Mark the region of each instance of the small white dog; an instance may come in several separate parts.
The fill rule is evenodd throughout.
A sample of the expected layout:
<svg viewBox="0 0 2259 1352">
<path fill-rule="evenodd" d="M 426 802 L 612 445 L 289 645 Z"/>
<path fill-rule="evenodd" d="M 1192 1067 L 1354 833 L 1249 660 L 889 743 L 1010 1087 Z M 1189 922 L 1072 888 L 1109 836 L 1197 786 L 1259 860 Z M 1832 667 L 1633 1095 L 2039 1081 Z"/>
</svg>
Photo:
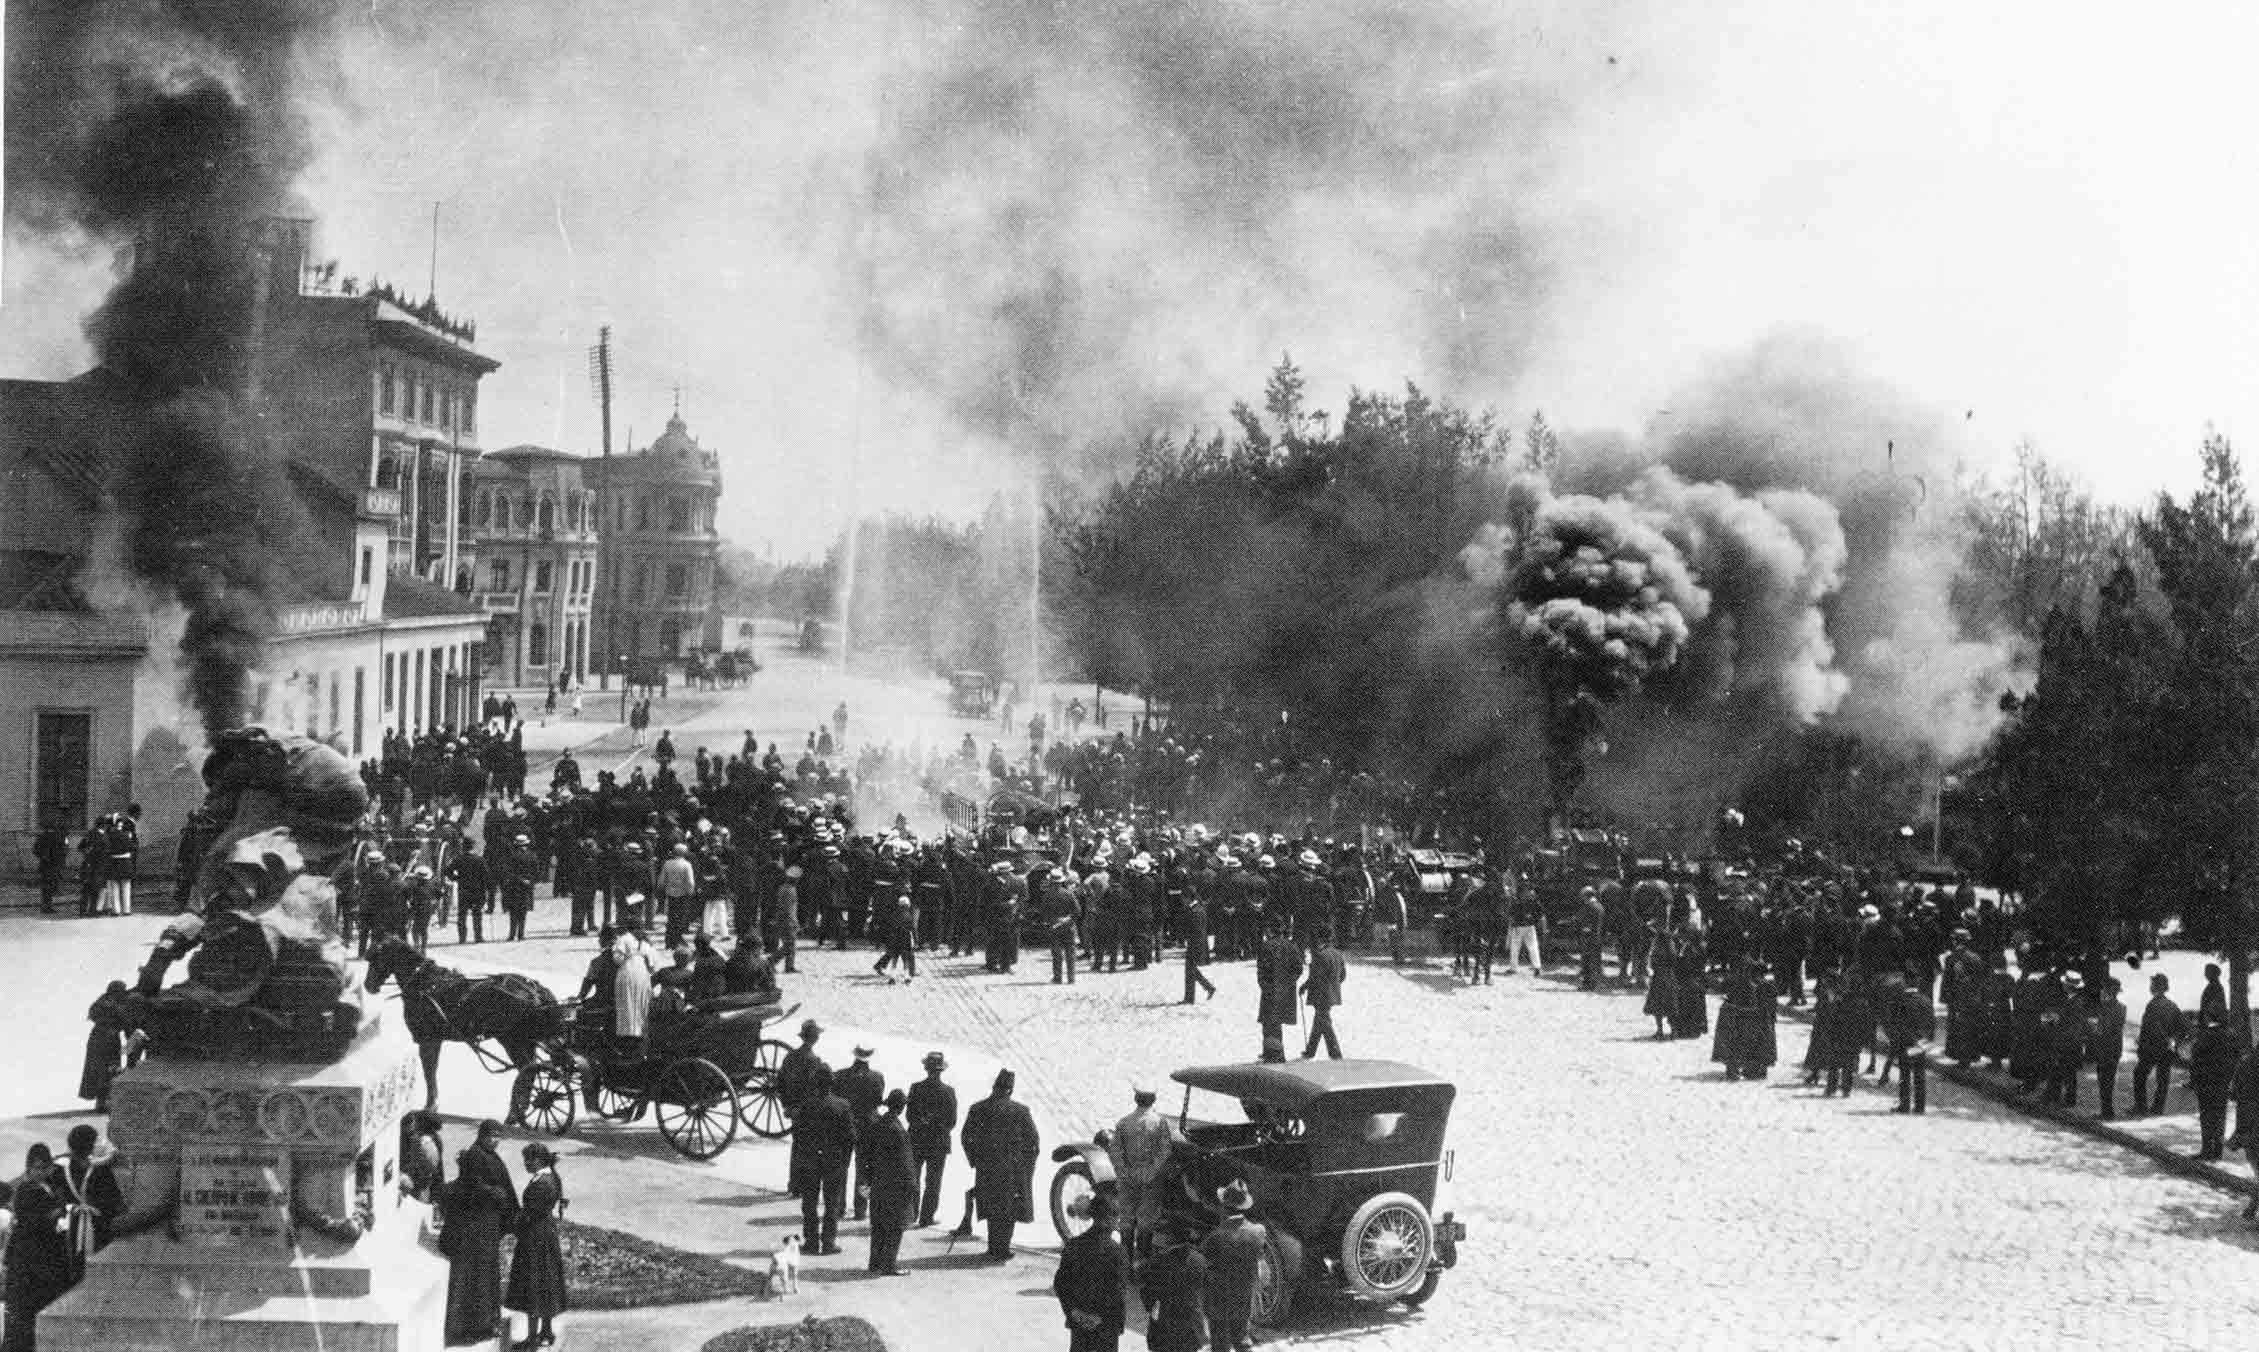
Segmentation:
<svg viewBox="0 0 2259 1352">
<path fill-rule="evenodd" d="M 798 1235 L 788 1235 L 782 1239 L 770 1257 L 767 1283 L 770 1296 L 797 1294 L 799 1289 L 798 1263 L 803 1239 Z"/>
</svg>

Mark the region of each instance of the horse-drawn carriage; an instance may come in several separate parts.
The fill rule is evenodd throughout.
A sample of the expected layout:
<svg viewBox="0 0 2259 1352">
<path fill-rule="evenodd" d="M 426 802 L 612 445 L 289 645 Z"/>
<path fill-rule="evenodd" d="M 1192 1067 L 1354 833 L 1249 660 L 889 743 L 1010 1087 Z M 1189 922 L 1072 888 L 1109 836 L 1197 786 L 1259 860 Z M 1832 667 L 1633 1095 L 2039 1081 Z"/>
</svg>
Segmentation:
<svg viewBox="0 0 2259 1352">
<path fill-rule="evenodd" d="M 669 1014 L 656 1005 L 640 1045 L 624 1045 L 612 1035 L 610 1007 L 595 1003 L 574 1007 L 568 1023 L 565 1067 L 540 1074 L 526 1120 L 556 1135 L 568 1129 L 574 1116 L 572 1092 L 576 1080 L 590 1110 L 609 1122 L 635 1122 L 649 1111 L 667 1143 L 689 1159 L 710 1160 L 731 1144 L 739 1126 L 768 1139 L 780 1139 L 792 1130 L 775 1083 L 788 1049 L 784 1042 L 761 1035 L 767 1026 L 791 1016 L 799 1007 L 782 1008 L 774 998 L 740 995 L 711 1000 Z"/>
<path fill-rule="evenodd" d="M 614 1037 L 609 1004 L 561 1002 L 541 984 L 514 972 L 474 978 L 442 967 L 396 938 L 371 949 L 364 988 L 374 994 L 390 979 L 398 983 L 407 1024 L 424 1062 L 428 1109 L 436 1107 L 439 1053 L 445 1042 L 464 1042 L 488 1071 L 513 1075 L 509 1121 L 561 1136 L 573 1126 L 580 1102 L 605 1121 L 634 1122 L 650 1112 L 667 1143 L 689 1159 L 710 1160 L 730 1144 L 740 1126 L 770 1140 L 790 1134 L 790 1126 L 774 1081 L 789 1048 L 762 1030 L 797 1011 L 770 999 L 733 995 L 672 1011 L 667 1001 L 656 1002 L 643 1039 L 631 1044 Z"/>
</svg>

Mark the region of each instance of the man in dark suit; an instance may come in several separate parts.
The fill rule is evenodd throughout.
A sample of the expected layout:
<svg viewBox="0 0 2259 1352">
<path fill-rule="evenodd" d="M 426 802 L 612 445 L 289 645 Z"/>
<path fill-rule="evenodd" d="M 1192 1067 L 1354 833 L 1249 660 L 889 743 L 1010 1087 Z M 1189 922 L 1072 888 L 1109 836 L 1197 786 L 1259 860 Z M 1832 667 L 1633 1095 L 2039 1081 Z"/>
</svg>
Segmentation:
<svg viewBox="0 0 2259 1352">
<path fill-rule="evenodd" d="M 1118 1208 L 1111 1195 L 1097 1194 L 1090 1202 L 1091 1227 L 1065 1242 L 1052 1288 L 1060 1303 L 1070 1334 L 1070 1352 L 1115 1352 L 1125 1328 L 1124 1289 L 1130 1279 L 1130 1262 L 1121 1244 L 1113 1237 Z"/>
<path fill-rule="evenodd" d="M 1298 1022 L 1296 992 L 1303 965 L 1301 950 L 1286 933 L 1284 924 L 1274 923 L 1272 930 L 1263 940 L 1256 954 L 1256 971 L 1259 994 L 1259 1024 L 1261 1028 L 1261 1060 L 1278 1063 L 1285 1059 L 1284 1026 Z"/>
<path fill-rule="evenodd" d="M 973 1105 L 966 1115 L 960 1139 L 974 1172 L 977 1206 L 987 1225 L 987 1258 L 999 1261 L 1009 1259 L 1016 1224 L 1033 1221 L 1033 1178 L 1039 1154 L 1039 1140 L 1030 1111 L 1011 1097 L 1017 1081 L 1011 1069 L 999 1071 L 991 1096 Z"/>
<path fill-rule="evenodd" d="M 455 918 L 458 943 L 483 942 L 483 920 L 486 901 L 491 889 L 491 879 L 486 859 L 479 854 L 471 841 L 465 839 L 460 852 L 448 866 L 450 876 L 457 886 L 457 906 Z"/>
<path fill-rule="evenodd" d="M 934 1225 L 942 1191 L 942 1179 L 952 1147 L 952 1138 L 960 1117 L 955 1091 L 940 1078 L 947 1065 L 944 1055 L 936 1050 L 923 1057 L 926 1078 L 912 1085 L 907 1094 L 907 1125 L 914 1164 L 921 1184 L 916 1225 L 922 1228 Z"/>
<path fill-rule="evenodd" d="M 908 1275 L 898 1262 L 901 1239 L 918 1206 L 915 1169 L 903 1116 L 908 1097 L 898 1088 L 886 1096 L 881 1111 L 863 1125 L 858 1154 L 868 1190 L 870 1229 L 868 1269 L 873 1274 L 892 1276 Z"/>
<path fill-rule="evenodd" d="M 852 1119 L 858 1126 L 870 1122 L 884 1098 L 886 1090 L 884 1076 L 870 1065 L 873 1048 L 860 1045 L 854 1048 L 854 1061 L 849 1067 L 839 1072 L 834 1080 L 834 1090 L 848 1105 Z M 868 1166 L 858 1152 L 851 1191 L 854 1220 L 865 1220 L 868 1213 Z"/>
<path fill-rule="evenodd" d="M 1322 1040 L 1330 1059 L 1342 1059 L 1342 1051 L 1332 1023 L 1332 1011 L 1341 1001 L 1341 989 L 1345 974 L 1345 959 L 1333 943 L 1330 929 L 1321 927 L 1314 933 L 1304 987 L 1305 996 L 1312 1009 L 1311 1026 L 1302 1055 L 1304 1059 L 1313 1059 Z"/>
<path fill-rule="evenodd" d="M 838 1254 L 837 1231 L 845 1195 L 849 1163 L 857 1139 L 857 1124 L 846 1101 L 833 1091 L 830 1068 L 819 1064 L 813 1079 L 811 1096 L 803 1102 L 794 1118 L 791 1190 L 801 1201 L 804 1252 L 815 1255 Z"/>
</svg>

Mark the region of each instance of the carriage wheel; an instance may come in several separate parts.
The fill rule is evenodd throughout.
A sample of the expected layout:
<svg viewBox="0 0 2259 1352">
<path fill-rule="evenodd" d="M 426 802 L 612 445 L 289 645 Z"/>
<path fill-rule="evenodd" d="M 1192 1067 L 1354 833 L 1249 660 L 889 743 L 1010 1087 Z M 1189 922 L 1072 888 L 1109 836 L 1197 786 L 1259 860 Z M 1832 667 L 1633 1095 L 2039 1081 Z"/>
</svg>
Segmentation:
<svg viewBox="0 0 2259 1352">
<path fill-rule="evenodd" d="M 627 1093 L 609 1081 L 599 1078 L 594 1088 L 594 1107 L 599 1116 L 613 1122 L 631 1122 L 640 1118 L 645 1107 L 642 1096 Z"/>
<path fill-rule="evenodd" d="M 1402 1298 L 1420 1286 L 1433 1256 L 1434 1227 L 1424 1207 L 1414 1198 L 1402 1192 L 1388 1192 L 1370 1198 L 1359 1207 L 1343 1232 L 1340 1254 L 1343 1271 L 1351 1288 L 1360 1296 L 1384 1302 Z"/>
<path fill-rule="evenodd" d="M 704 1059 L 690 1058 L 672 1063 L 662 1072 L 652 1096 L 657 1126 L 670 1145 L 681 1155 L 698 1161 L 711 1160 L 727 1147 L 736 1133 L 739 1111 L 736 1095 L 729 1079 L 719 1068 Z"/>
<path fill-rule="evenodd" d="M 1092 1228 L 1089 1206 L 1098 1191 L 1088 1161 L 1077 1158 L 1064 1163 L 1055 1173 L 1050 1190 L 1050 1214 L 1061 1241 L 1073 1239 Z"/>
<path fill-rule="evenodd" d="M 781 1139 L 791 1134 L 792 1126 L 776 1087 L 777 1074 L 788 1051 L 783 1043 L 772 1039 L 759 1042 L 754 1055 L 754 1070 L 739 1091 L 741 1119 L 747 1129 L 766 1139 Z"/>
<path fill-rule="evenodd" d="M 576 1114 L 575 1087 L 571 1073 L 560 1065 L 545 1062 L 528 1070 L 529 1081 L 524 1102 L 524 1119 L 529 1126 L 555 1136 L 562 1136 L 570 1129 Z"/>
</svg>

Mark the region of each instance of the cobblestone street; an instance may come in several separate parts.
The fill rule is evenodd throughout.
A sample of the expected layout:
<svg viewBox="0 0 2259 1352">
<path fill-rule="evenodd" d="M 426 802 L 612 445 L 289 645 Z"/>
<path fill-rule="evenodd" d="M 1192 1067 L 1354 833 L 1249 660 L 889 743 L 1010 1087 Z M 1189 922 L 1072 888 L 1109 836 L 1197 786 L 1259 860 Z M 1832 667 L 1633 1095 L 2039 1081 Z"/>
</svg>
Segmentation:
<svg viewBox="0 0 2259 1352">
<path fill-rule="evenodd" d="M 1435 964 L 1404 967 L 1354 955 L 1338 1022 L 1350 1053 L 1406 1059 L 1457 1081 L 1453 1177 L 1440 1200 L 1469 1226 L 1459 1265 L 1419 1313 L 1306 1296 L 1283 1341 L 1368 1348 L 1659 1346 L 1744 1349 L 1812 1346 L 2018 1348 L 2229 1347 L 2246 1343 L 2259 1234 L 2240 1220 L 2238 1199 L 1934 1077 L 1927 1117 L 1894 1116 L 1895 1096 L 1866 1088 L 1846 1104 L 1800 1085 L 1803 1025 L 1781 1021 L 1782 1065 L 1768 1083 L 1724 1083 L 1703 1043 L 1654 1041 L 1635 992 L 1581 993 L 1570 980 L 1516 975 L 1470 989 Z M 1133 1081 L 1162 1082 L 1177 1065 L 1248 1059 L 1258 1050 L 1252 965 L 1218 964 L 1214 1001 L 1182 1007 L 1177 963 L 1052 986 L 1043 955 L 1029 953 L 1013 977 L 984 975 L 979 960 L 923 957 L 917 981 L 893 986 L 871 974 L 871 950 L 804 952 L 786 997 L 833 1028 L 823 1050 L 843 1065 L 855 1038 L 873 1038 L 889 1083 L 906 1083 L 927 1047 L 947 1048 L 962 1103 L 981 1097 L 997 1064 L 1011 1065 L 1050 1145 L 1087 1135 L 1126 1112 Z M 971 1265 L 934 1230 L 910 1237 L 907 1282 L 862 1281 L 863 1226 L 849 1226 L 841 1258 L 810 1260 L 808 1293 L 783 1306 L 755 1302 L 570 1315 L 564 1326 L 577 1345 L 693 1349 L 718 1330 L 816 1312 L 869 1316 L 902 1350 L 1056 1348 L 1063 1332 L 1048 1287 L 1056 1241 L 1042 1220 L 1021 1230 L 1023 1256 L 1002 1268 Z M 798 1218 L 783 1193 L 784 1146 L 743 1138 L 710 1166 L 676 1161 L 650 1128 L 580 1124 L 560 1146 L 581 1219 L 754 1264 Z M 60 1137 L 82 1106 L 73 1102 L 85 1004 L 107 978 L 128 976 L 165 920 L 40 919 L 15 908 L 0 924 L 20 977 L 0 992 L 15 1073 L 0 1094 L 0 1151 Z M 591 943 L 566 937 L 563 901 L 542 899 L 525 942 L 432 946 L 442 963 L 532 971 L 570 995 Z M 506 1083 L 451 1047 L 441 1073 L 451 1150 L 462 1144 L 464 1122 L 501 1111 Z M 791 710 L 753 721 L 764 742 L 823 710 L 813 664 L 756 697 Z M 681 706 L 684 749 L 753 719 L 724 700 Z M 904 719 L 895 735 L 936 735 L 922 719 Z"/>
</svg>

